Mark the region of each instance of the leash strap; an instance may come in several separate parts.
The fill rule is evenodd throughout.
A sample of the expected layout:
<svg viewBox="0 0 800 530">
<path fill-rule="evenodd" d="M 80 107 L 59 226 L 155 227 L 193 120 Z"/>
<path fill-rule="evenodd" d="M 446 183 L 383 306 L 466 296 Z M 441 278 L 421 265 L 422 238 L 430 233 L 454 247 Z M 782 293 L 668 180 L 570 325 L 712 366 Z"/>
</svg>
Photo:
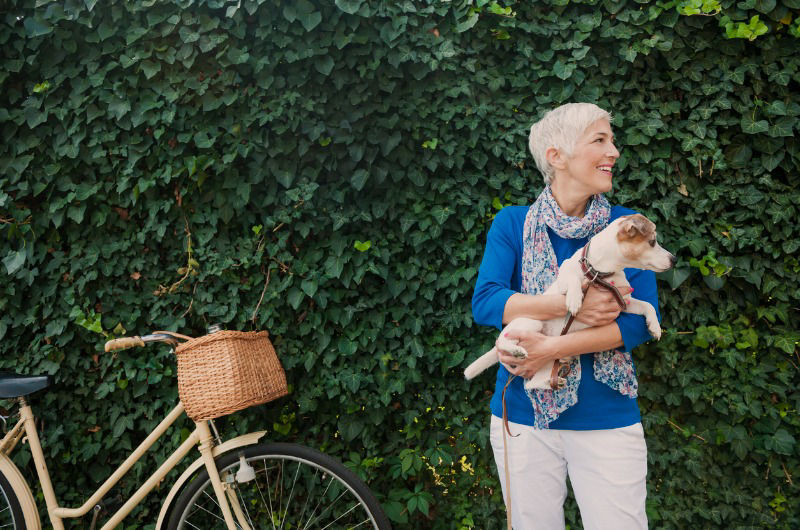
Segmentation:
<svg viewBox="0 0 800 530">
<path fill-rule="evenodd" d="M 511 494 L 511 487 L 507 439 L 507 435 L 513 437 L 519 436 L 519 434 L 515 435 L 511 434 L 508 425 L 508 418 L 506 402 L 506 391 L 516 376 L 510 373 L 509 379 L 503 389 L 502 393 L 503 429 L 504 472 L 505 477 L 507 518 L 507 530 L 512 530 Z"/>
</svg>

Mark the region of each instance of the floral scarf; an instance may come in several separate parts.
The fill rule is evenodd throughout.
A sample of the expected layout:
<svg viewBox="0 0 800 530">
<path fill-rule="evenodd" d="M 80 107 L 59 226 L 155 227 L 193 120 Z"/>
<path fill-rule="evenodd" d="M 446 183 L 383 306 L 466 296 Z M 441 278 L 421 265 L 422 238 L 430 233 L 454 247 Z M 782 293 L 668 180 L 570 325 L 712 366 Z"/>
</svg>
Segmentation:
<svg viewBox="0 0 800 530">
<path fill-rule="evenodd" d="M 600 194 L 591 197 L 584 217 L 574 217 L 566 215 L 555 201 L 550 186 L 547 186 L 527 212 L 523 231 L 522 280 L 522 293 L 535 295 L 543 293 L 555 280 L 558 272 L 558 263 L 547 232 L 547 226 L 562 238 L 577 239 L 591 237 L 606 227 L 609 221 L 611 208 L 607 199 Z M 538 390 L 526 391 L 532 403 L 535 413 L 534 428 L 546 428 L 565 410 L 577 402 L 577 392 L 581 377 L 580 355 L 570 360 L 570 371 L 564 387 L 558 390 Z M 615 351 L 594 353 L 594 378 L 627 396 L 636 397 L 638 386 L 630 353 Z"/>
</svg>

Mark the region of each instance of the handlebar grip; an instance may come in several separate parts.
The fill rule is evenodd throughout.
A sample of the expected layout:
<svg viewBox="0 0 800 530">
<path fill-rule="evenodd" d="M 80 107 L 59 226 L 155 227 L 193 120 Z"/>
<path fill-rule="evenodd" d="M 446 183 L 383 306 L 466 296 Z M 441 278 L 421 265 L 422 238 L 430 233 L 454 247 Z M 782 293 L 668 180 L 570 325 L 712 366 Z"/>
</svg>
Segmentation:
<svg viewBox="0 0 800 530">
<path fill-rule="evenodd" d="M 144 341 L 138 336 L 132 337 L 123 337 L 107 341 L 105 345 L 105 351 L 107 352 L 126 349 L 134 347 L 140 347 L 145 345 Z"/>
</svg>

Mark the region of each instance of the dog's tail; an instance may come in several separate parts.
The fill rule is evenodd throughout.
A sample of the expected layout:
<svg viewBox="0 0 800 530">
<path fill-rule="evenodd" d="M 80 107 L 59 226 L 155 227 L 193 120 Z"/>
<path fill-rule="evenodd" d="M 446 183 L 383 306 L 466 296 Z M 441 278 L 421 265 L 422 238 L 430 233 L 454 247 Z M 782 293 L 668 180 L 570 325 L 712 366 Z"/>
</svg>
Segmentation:
<svg viewBox="0 0 800 530">
<path fill-rule="evenodd" d="M 496 348 L 493 348 L 487 352 L 467 367 L 464 372 L 465 378 L 468 380 L 472 379 L 485 370 L 498 362 L 497 352 Z"/>
</svg>

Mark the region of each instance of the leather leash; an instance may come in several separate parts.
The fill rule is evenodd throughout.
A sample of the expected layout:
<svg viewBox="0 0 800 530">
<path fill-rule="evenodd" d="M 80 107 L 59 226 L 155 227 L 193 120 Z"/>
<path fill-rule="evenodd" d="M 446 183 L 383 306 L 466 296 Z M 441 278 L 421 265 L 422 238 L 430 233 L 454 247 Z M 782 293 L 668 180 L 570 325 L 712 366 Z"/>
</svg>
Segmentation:
<svg viewBox="0 0 800 530">
<path fill-rule="evenodd" d="M 612 276 L 614 272 L 599 272 L 590 264 L 587 257 L 590 244 L 590 240 L 583 248 L 579 263 L 584 276 L 589 282 L 582 289 L 584 296 L 590 285 L 594 284 L 611 291 L 622 311 L 626 310 L 627 304 L 617 287 L 609 283 L 605 278 Z M 504 470 L 506 490 L 507 530 L 512 530 L 511 499 L 511 490 L 509 464 L 507 444 L 507 435 L 513 437 L 520 436 L 511 434 L 508 424 L 507 406 L 505 397 L 506 392 L 516 375 L 510 374 L 509 379 L 503 389 L 501 399 L 502 403 L 503 425 Z M 565 381 L 571 370 L 569 364 L 560 360 L 552 365 L 550 380 L 550 387 L 554 390 L 563 387 L 561 380 Z M 560 335 L 565 335 L 569 330 L 576 316 L 570 314 Z"/>
</svg>

